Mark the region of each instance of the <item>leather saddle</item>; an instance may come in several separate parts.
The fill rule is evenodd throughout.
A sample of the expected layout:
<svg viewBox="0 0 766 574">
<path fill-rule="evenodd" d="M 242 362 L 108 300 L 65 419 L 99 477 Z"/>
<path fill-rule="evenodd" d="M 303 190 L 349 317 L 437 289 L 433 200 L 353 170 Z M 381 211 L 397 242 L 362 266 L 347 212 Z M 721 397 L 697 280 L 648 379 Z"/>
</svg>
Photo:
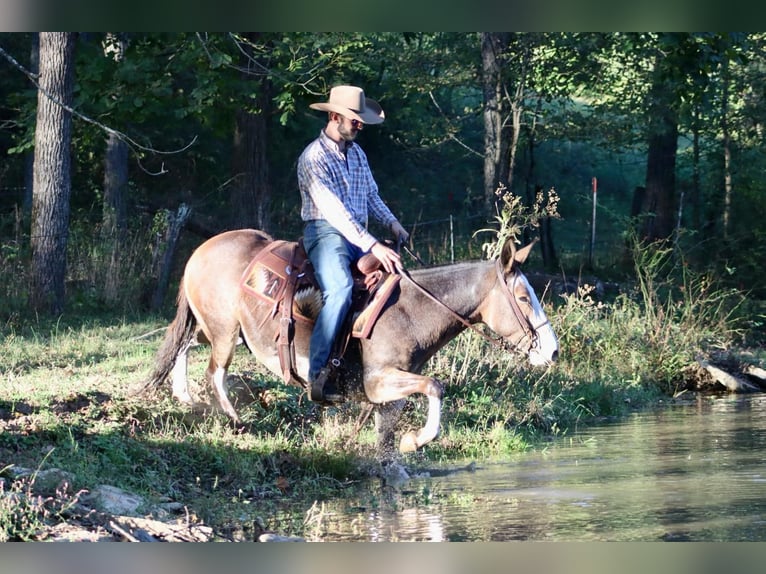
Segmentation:
<svg viewBox="0 0 766 574">
<path fill-rule="evenodd" d="M 287 383 L 293 382 L 307 388 L 307 384 L 295 371 L 295 358 L 293 342 L 295 321 L 300 321 L 312 327 L 322 305 L 322 295 L 311 264 L 301 241 L 295 242 L 275 240 L 262 249 L 249 264 L 242 276 L 240 286 L 244 292 L 270 304 L 272 308 L 263 323 L 278 321 L 275 336 L 283 379 Z M 352 275 L 354 279 L 351 308 L 346 330 L 337 337 L 335 358 L 341 358 L 350 337 L 368 338 L 384 306 L 398 286 L 401 275 L 385 273 L 380 262 L 372 253 L 367 253 L 352 266 Z"/>
</svg>

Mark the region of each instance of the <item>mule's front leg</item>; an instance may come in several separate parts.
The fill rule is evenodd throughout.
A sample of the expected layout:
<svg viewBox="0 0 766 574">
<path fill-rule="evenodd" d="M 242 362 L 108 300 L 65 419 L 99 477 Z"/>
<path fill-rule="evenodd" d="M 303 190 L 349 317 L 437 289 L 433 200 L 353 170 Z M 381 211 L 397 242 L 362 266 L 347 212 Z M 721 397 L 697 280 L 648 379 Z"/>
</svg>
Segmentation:
<svg viewBox="0 0 766 574">
<path fill-rule="evenodd" d="M 376 444 L 377 453 L 381 462 L 391 462 L 396 459 L 395 442 L 395 432 L 396 424 L 399 419 L 404 404 L 404 400 L 385 403 L 376 406 L 374 413 L 374 418 L 377 437 Z"/>
<path fill-rule="evenodd" d="M 374 403 L 387 403 L 400 400 L 416 393 L 424 394 L 428 399 L 428 413 L 425 425 L 418 432 L 410 431 L 401 438 L 399 449 L 402 452 L 412 452 L 431 441 L 438 435 L 440 426 L 441 406 L 443 395 L 443 387 L 440 381 L 432 378 L 392 368 L 386 368 L 365 377 L 365 391 L 369 400 Z M 383 429 L 378 428 L 379 435 Z"/>
</svg>

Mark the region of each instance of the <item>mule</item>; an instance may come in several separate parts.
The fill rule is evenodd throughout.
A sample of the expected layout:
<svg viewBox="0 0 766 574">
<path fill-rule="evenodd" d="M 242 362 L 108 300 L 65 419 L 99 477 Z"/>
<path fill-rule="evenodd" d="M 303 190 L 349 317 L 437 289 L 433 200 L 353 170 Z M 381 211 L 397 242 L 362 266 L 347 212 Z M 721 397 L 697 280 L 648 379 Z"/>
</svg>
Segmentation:
<svg viewBox="0 0 766 574">
<path fill-rule="evenodd" d="M 533 243 L 517 251 L 512 241 L 507 241 L 497 261 L 473 261 L 402 272 L 400 288 L 381 313 L 367 338 L 352 339 L 344 356 L 343 385 L 349 400 L 358 400 L 373 405 L 377 437 L 376 447 L 381 458 L 395 454 L 395 426 L 407 397 L 417 393 L 427 396 L 428 412 L 424 427 L 401 436 L 399 451 L 412 452 L 432 441 L 439 432 L 444 383 L 432 377 L 419 374 L 425 364 L 437 351 L 467 328 L 476 328 L 483 323 L 498 337 L 492 341 L 522 352 L 533 365 L 551 365 L 558 356 L 558 340 L 536 294 L 519 268 L 528 256 Z M 200 342 L 212 345 L 205 376 L 221 409 L 236 423 L 240 419 L 227 394 L 227 374 L 238 342 L 243 342 L 260 363 L 277 375 L 283 375 L 275 339 L 281 318 L 271 305 L 241 290 L 241 279 L 251 260 L 274 239 L 260 230 L 244 229 L 221 233 L 200 245 L 187 262 L 177 298 L 177 311 L 157 355 L 154 371 L 142 389 L 157 387 L 171 376 L 173 396 L 184 403 L 194 403 L 187 386 L 187 355 L 191 347 Z M 296 321 L 294 327 L 295 369 L 304 382 L 307 378 L 310 323 Z"/>
</svg>

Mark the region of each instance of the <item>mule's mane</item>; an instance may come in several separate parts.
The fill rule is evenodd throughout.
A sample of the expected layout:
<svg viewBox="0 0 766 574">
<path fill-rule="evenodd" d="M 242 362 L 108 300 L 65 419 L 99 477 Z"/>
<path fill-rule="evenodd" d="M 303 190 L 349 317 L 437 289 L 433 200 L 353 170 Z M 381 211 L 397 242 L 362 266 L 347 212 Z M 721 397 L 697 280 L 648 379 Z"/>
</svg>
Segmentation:
<svg viewBox="0 0 766 574">
<path fill-rule="evenodd" d="M 412 275 L 424 279 L 436 276 L 440 277 L 446 273 L 460 273 L 472 271 L 482 268 L 490 263 L 488 260 L 471 260 L 457 263 L 440 264 L 426 267 L 421 267 L 407 270 Z"/>
<path fill-rule="evenodd" d="M 476 282 L 491 263 L 486 260 L 473 260 L 459 263 L 438 265 L 431 267 L 408 270 L 413 279 L 428 289 L 437 296 L 452 289 L 455 283 L 466 288 Z"/>
</svg>

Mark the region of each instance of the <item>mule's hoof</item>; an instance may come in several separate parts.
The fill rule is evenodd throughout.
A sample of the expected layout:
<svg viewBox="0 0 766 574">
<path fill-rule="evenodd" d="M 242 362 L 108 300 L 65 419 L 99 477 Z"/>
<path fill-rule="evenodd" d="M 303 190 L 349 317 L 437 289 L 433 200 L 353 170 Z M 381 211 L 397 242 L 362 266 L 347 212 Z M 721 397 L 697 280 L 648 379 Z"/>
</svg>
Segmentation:
<svg viewBox="0 0 766 574">
<path fill-rule="evenodd" d="M 417 437 L 416 432 L 410 431 L 402 436 L 399 447 L 400 452 L 405 453 L 416 452 L 418 448 Z"/>
<path fill-rule="evenodd" d="M 400 487 L 411 479 L 411 476 L 403 466 L 397 462 L 393 462 L 388 464 L 384 464 L 381 466 L 380 477 L 386 486 L 390 486 L 396 488 Z"/>
<path fill-rule="evenodd" d="M 174 399 L 181 403 L 192 407 L 197 404 L 189 393 L 181 393 L 177 394 L 172 395 Z"/>
</svg>

